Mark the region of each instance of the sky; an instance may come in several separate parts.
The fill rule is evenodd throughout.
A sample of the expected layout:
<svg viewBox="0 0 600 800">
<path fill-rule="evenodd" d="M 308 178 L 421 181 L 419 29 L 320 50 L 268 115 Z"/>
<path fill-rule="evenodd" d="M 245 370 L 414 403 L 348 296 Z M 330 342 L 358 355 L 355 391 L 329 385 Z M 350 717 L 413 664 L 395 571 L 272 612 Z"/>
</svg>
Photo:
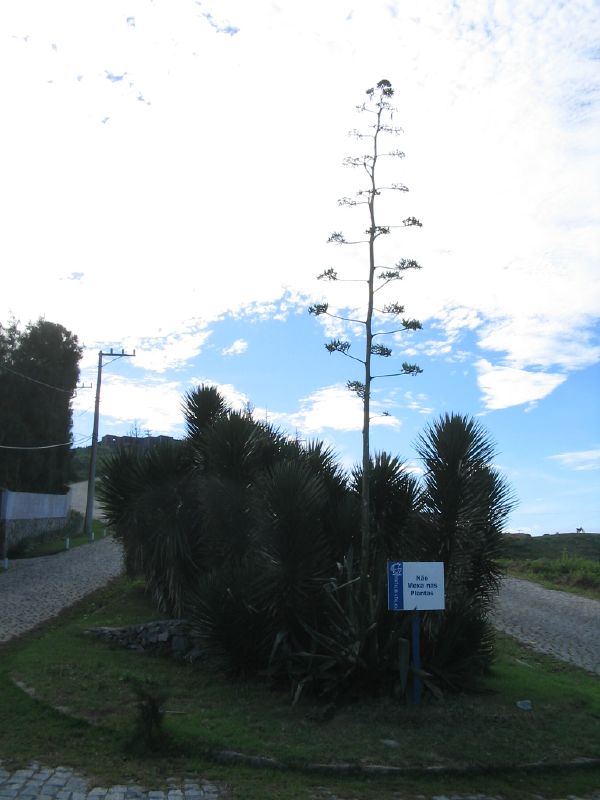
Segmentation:
<svg viewBox="0 0 600 800">
<path fill-rule="evenodd" d="M 385 78 L 394 86 L 395 123 L 404 130 L 393 144 L 406 158 L 382 160 L 382 181 L 404 183 L 410 191 L 382 196 L 380 224 L 396 225 L 413 215 L 423 226 L 396 230 L 381 243 L 377 262 L 390 269 L 400 258 L 415 258 L 422 267 L 388 290 L 424 328 L 391 337 L 386 373 L 406 360 L 420 364 L 422 375 L 377 380 L 373 387 L 372 450 L 396 453 L 418 474 L 415 441 L 439 415 L 454 412 L 477 418 L 497 445 L 496 464 L 519 500 L 506 528 L 538 535 L 577 528 L 600 533 L 600 6 L 596 0 L 401 0 L 255 1 L 239 0 L 4 0 L 0 6 L 0 102 L 3 114 L 1 159 L 0 322 L 48 319 L 75 332 L 84 348 L 80 388 L 73 402 L 75 445 L 91 442 L 98 351 L 136 352 L 135 358 L 104 359 L 99 435 L 138 432 L 183 436 L 182 397 L 198 383 L 215 384 L 235 407 L 252 406 L 256 415 L 305 440 L 319 438 L 332 445 L 347 469 L 361 458 L 361 403 L 344 385 L 360 377 L 360 365 L 323 347 L 332 335 L 349 339 L 360 357 L 360 328 L 309 316 L 308 305 L 325 301 L 339 315 L 361 318 L 366 297 L 364 283 L 322 282 L 315 277 L 331 266 L 342 277 L 364 279 L 369 258 L 364 246 L 326 244 L 333 230 L 353 237 L 369 226 L 364 208 L 339 207 L 338 198 L 355 196 L 365 181 L 342 161 L 365 150 L 347 131 L 365 128 L 369 120 L 357 111 L 368 88 Z"/>
</svg>

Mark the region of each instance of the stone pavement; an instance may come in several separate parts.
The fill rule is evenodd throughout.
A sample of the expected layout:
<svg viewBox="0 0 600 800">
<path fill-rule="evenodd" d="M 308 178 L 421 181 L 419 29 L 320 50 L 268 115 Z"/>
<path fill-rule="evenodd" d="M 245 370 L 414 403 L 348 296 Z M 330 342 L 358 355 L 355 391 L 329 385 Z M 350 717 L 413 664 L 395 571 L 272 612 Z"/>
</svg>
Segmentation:
<svg viewBox="0 0 600 800">
<path fill-rule="evenodd" d="M 135 785 L 118 785 L 106 788 L 98 787 L 90 788 L 89 781 L 70 770 L 60 766 L 54 769 L 49 769 L 34 762 L 27 768 L 10 773 L 0 766 L 0 800 L 218 800 L 229 796 L 223 788 L 204 780 L 198 781 L 185 781 L 182 786 L 176 786 L 173 780 L 166 781 L 170 788 L 164 790 L 154 791 Z"/>
<path fill-rule="evenodd" d="M 34 762 L 28 768 L 17 770 L 11 773 L 4 769 L 0 761 L 0 800 L 224 800 L 232 795 L 223 787 L 204 780 L 197 781 L 189 780 L 184 781 L 183 786 L 176 786 L 175 780 L 167 780 L 168 788 L 164 790 L 149 790 L 137 785 L 117 785 L 106 788 L 102 787 L 90 788 L 89 781 L 70 770 L 63 767 L 49 769 Z M 510 800 L 510 798 L 480 794 L 459 795 L 454 793 L 450 795 L 435 795 L 429 800 Z M 325 787 L 315 787 L 311 800 L 342 800 Z M 563 800 L 600 800 L 600 789 L 591 795 L 580 797 L 570 794 Z M 393 791 L 385 796 L 390 800 L 402 800 L 403 796 L 401 792 Z M 418 795 L 423 800 L 428 800 L 425 795 Z M 544 800 L 541 796 L 536 795 L 536 800 Z"/>
<path fill-rule="evenodd" d="M 509 634 L 536 650 L 546 653 L 600 675 L 600 605 L 599 601 L 560 591 L 550 590 L 529 581 L 507 577 L 503 582 L 493 618 L 494 625 L 499 630 Z"/>
<path fill-rule="evenodd" d="M 0 571 L 0 643 L 19 635 L 54 617 L 62 610 L 74 604 L 90 593 L 102 587 L 123 571 L 122 546 L 109 536 L 90 544 L 49 556 L 9 561 L 9 568 L 6 572 Z"/>
</svg>

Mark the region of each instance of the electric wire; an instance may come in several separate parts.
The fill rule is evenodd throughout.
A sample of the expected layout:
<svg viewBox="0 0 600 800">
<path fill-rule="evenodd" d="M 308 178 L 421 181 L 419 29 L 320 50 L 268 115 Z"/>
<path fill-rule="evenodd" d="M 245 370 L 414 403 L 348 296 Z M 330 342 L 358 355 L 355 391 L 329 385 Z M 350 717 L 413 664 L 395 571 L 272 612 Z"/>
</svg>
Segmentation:
<svg viewBox="0 0 600 800">
<path fill-rule="evenodd" d="M 0 365 L 0 369 L 2 369 L 8 372 L 23 378 L 32 382 L 57 391 L 70 395 L 74 394 L 77 389 L 69 390 L 49 384 L 39 380 L 26 375 L 10 368 L 5 365 Z"/>
<path fill-rule="evenodd" d="M 0 449 L 5 450 L 14 450 L 23 451 L 42 450 L 56 448 L 58 447 L 71 446 L 71 441 L 66 443 L 62 443 L 49 445 L 37 446 L 12 446 L 0 445 Z"/>
<path fill-rule="evenodd" d="M 77 441 L 47 445 L 39 446 L 14 446 L 0 445 L 0 449 L 7 450 L 17 450 L 21 451 L 42 450 L 55 448 L 59 447 L 70 446 L 73 444 L 81 445 L 84 441 L 89 441 L 93 438 L 90 436 L 80 436 Z"/>
</svg>

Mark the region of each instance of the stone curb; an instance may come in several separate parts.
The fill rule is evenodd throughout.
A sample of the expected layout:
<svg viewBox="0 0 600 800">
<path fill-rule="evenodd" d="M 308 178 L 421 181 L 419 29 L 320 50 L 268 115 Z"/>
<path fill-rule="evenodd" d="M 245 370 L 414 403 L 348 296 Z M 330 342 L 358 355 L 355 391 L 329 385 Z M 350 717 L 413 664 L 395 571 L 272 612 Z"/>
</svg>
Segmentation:
<svg viewBox="0 0 600 800">
<path fill-rule="evenodd" d="M 350 775 L 367 777 L 382 776 L 429 776 L 434 775 L 463 776 L 499 773 L 508 771 L 519 772 L 551 771 L 588 769 L 600 766 L 600 758 L 579 757 L 568 761 L 541 761 L 516 764 L 449 766 L 439 765 L 398 767 L 385 765 L 348 763 L 326 764 L 311 763 L 303 764 L 281 761 L 267 756 L 252 756 L 236 751 L 224 750 L 207 754 L 208 758 L 220 764 L 235 764 L 251 767 L 336 775 Z"/>
</svg>

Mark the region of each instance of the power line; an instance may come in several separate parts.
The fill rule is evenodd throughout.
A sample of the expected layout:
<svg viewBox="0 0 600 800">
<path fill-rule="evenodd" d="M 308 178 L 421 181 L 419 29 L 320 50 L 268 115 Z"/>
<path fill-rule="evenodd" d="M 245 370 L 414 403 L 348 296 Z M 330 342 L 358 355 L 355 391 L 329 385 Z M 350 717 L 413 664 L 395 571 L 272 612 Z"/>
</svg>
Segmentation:
<svg viewBox="0 0 600 800">
<path fill-rule="evenodd" d="M 69 395 L 73 394 L 75 390 L 70 390 L 64 389 L 60 387 L 54 386 L 49 384 L 26 375 L 10 368 L 4 365 L 0 365 L 0 368 L 8 372 L 23 378 L 32 382 L 54 390 L 62 392 Z"/>
<path fill-rule="evenodd" d="M 17 450 L 21 451 L 26 450 L 26 451 L 35 450 L 42 450 L 60 447 L 69 446 L 71 445 L 71 441 L 66 443 L 54 444 L 50 445 L 38 446 L 12 446 L 0 445 L 0 449 L 7 450 Z"/>
<path fill-rule="evenodd" d="M 0 445 L 0 449 L 7 450 L 17 450 L 21 451 L 42 450 L 66 446 L 70 446 L 73 444 L 80 444 L 85 441 L 90 441 L 92 437 L 81 435 L 77 439 L 77 441 L 47 445 L 39 446 L 14 446 Z"/>
<path fill-rule="evenodd" d="M 104 369 L 106 367 L 118 359 L 124 356 L 131 356 L 131 354 L 128 354 L 122 353 L 117 355 L 109 361 L 102 364 Z M 135 355 L 135 352 L 132 354 Z M 111 353 L 112 355 L 112 350 Z M 103 354 L 106 355 L 108 354 Z"/>
<path fill-rule="evenodd" d="M 76 414 L 73 414 L 73 419 L 75 419 L 79 417 L 92 411 L 93 406 L 91 406 L 86 409 L 80 411 Z M 92 437 L 88 437 L 86 438 L 90 438 Z"/>
</svg>

